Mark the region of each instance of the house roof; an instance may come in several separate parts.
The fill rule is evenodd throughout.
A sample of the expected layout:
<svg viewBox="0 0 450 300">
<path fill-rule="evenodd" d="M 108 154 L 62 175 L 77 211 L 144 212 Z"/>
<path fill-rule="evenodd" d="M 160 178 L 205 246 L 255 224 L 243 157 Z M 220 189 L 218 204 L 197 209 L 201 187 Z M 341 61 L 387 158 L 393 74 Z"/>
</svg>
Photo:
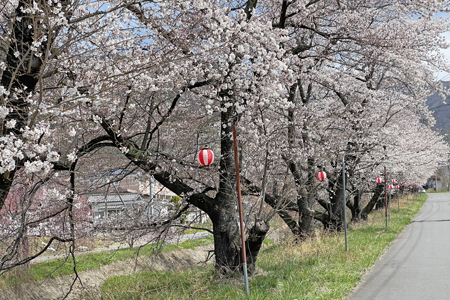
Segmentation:
<svg viewBox="0 0 450 300">
<path fill-rule="evenodd" d="M 88 202 L 92 203 L 105 202 L 128 202 L 132 202 L 141 201 L 142 199 L 141 195 L 137 193 L 123 193 L 119 194 L 95 194 L 88 197 Z"/>
<path fill-rule="evenodd" d="M 121 203 L 121 205 L 108 205 L 107 209 L 110 210 L 124 210 L 125 206 L 124 207 Z M 94 207 L 94 211 L 101 212 L 99 211 L 104 211 L 105 209 L 105 207 L 103 206 L 99 206 L 95 208 Z"/>
</svg>

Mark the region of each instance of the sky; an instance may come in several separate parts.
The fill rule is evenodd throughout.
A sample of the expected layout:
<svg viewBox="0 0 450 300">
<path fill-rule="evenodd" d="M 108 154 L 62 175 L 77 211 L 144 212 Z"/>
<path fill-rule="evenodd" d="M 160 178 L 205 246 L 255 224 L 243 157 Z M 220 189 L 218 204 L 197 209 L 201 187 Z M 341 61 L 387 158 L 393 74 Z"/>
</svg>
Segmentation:
<svg viewBox="0 0 450 300">
<path fill-rule="evenodd" d="M 450 73 L 447 73 L 441 72 L 436 74 L 437 78 L 446 81 L 450 81 Z M 450 61 L 450 48 L 442 50 L 448 61 Z M 447 32 L 445 35 L 447 41 L 450 45 L 450 32 Z M 450 13 L 439 13 L 438 16 L 446 16 L 446 17 L 450 18 Z"/>
<path fill-rule="evenodd" d="M 438 79 L 442 79 L 446 81 L 449 81 L 450 79 L 450 73 L 446 73 L 442 72 L 437 75 L 438 77 Z M 446 48 L 448 49 L 442 50 L 448 61 L 449 60 L 450 62 L 450 48 Z M 450 43 L 450 32 L 447 32 L 445 35 L 447 42 Z"/>
</svg>

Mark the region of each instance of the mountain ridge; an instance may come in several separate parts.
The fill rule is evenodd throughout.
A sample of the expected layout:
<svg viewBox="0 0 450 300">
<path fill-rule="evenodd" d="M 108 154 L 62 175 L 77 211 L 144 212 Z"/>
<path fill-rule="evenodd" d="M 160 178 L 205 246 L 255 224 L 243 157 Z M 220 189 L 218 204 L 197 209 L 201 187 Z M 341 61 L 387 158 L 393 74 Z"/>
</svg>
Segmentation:
<svg viewBox="0 0 450 300">
<path fill-rule="evenodd" d="M 436 119 L 436 123 L 433 129 L 437 131 L 446 136 L 445 140 L 450 141 L 450 96 L 447 96 L 444 100 L 437 92 L 427 98 L 426 102 L 429 108 L 433 113 L 434 118 Z M 445 89 L 450 89 L 450 81 L 443 81 L 443 85 Z"/>
</svg>

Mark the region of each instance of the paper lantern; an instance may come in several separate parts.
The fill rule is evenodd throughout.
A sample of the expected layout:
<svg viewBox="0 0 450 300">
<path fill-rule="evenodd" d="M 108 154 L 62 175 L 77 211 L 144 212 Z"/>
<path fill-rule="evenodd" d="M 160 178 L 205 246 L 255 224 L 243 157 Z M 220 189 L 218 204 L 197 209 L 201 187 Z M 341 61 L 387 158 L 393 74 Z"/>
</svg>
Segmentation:
<svg viewBox="0 0 450 300">
<path fill-rule="evenodd" d="M 201 165 L 206 166 L 208 166 L 212 164 L 214 160 L 214 152 L 209 149 L 205 148 L 205 149 L 200 150 L 197 156 L 198 161 Z"/>
<path fill-rule="evenodd" d="M 381 179 L 383 178 L 377 177 L 376 180 L 377 183 L 382 183 L 383 180 Z"/>
<path fill-rule="evenodd" d="M 393 185 L 389 185 L 389 189 L 393 189 Z"/>
<path fill-rule="evenodd" d="M 391 179 L 391 183 L 395 183 L 395 179 Z"/>
<path fill-rule="evenodd" d="M 396 188 L 399 189 L 400 187 L 401 186 L 397 185 Z"/>
<path fill-rule="evenodd" d="M 316 178 L 320 181 L 324 181 L 327 177 L 326 173 L 323 171 L 321 171 L 316 174 Z"/>
</svg>

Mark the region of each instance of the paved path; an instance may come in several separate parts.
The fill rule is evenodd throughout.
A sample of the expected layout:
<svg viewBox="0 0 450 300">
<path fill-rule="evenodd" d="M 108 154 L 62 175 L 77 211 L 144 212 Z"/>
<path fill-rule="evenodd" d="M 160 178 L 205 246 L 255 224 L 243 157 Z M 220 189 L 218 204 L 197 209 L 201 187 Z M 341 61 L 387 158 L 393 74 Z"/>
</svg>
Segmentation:
<svg viewBox="0 0 450 300">
<path fill-rule="evenodd" d="M 445 300 L 450 299 L 450 194 L 428 194 L 428 199 L 419 213 L 412 222 L 397 238 L 386 252 L 374 266 L 369 273 L 364 276 L 363 282 L 347 300 L 388 300 L 393 299 L 422 300 L 426 299 L 439 300 Z"/>
</svg>

